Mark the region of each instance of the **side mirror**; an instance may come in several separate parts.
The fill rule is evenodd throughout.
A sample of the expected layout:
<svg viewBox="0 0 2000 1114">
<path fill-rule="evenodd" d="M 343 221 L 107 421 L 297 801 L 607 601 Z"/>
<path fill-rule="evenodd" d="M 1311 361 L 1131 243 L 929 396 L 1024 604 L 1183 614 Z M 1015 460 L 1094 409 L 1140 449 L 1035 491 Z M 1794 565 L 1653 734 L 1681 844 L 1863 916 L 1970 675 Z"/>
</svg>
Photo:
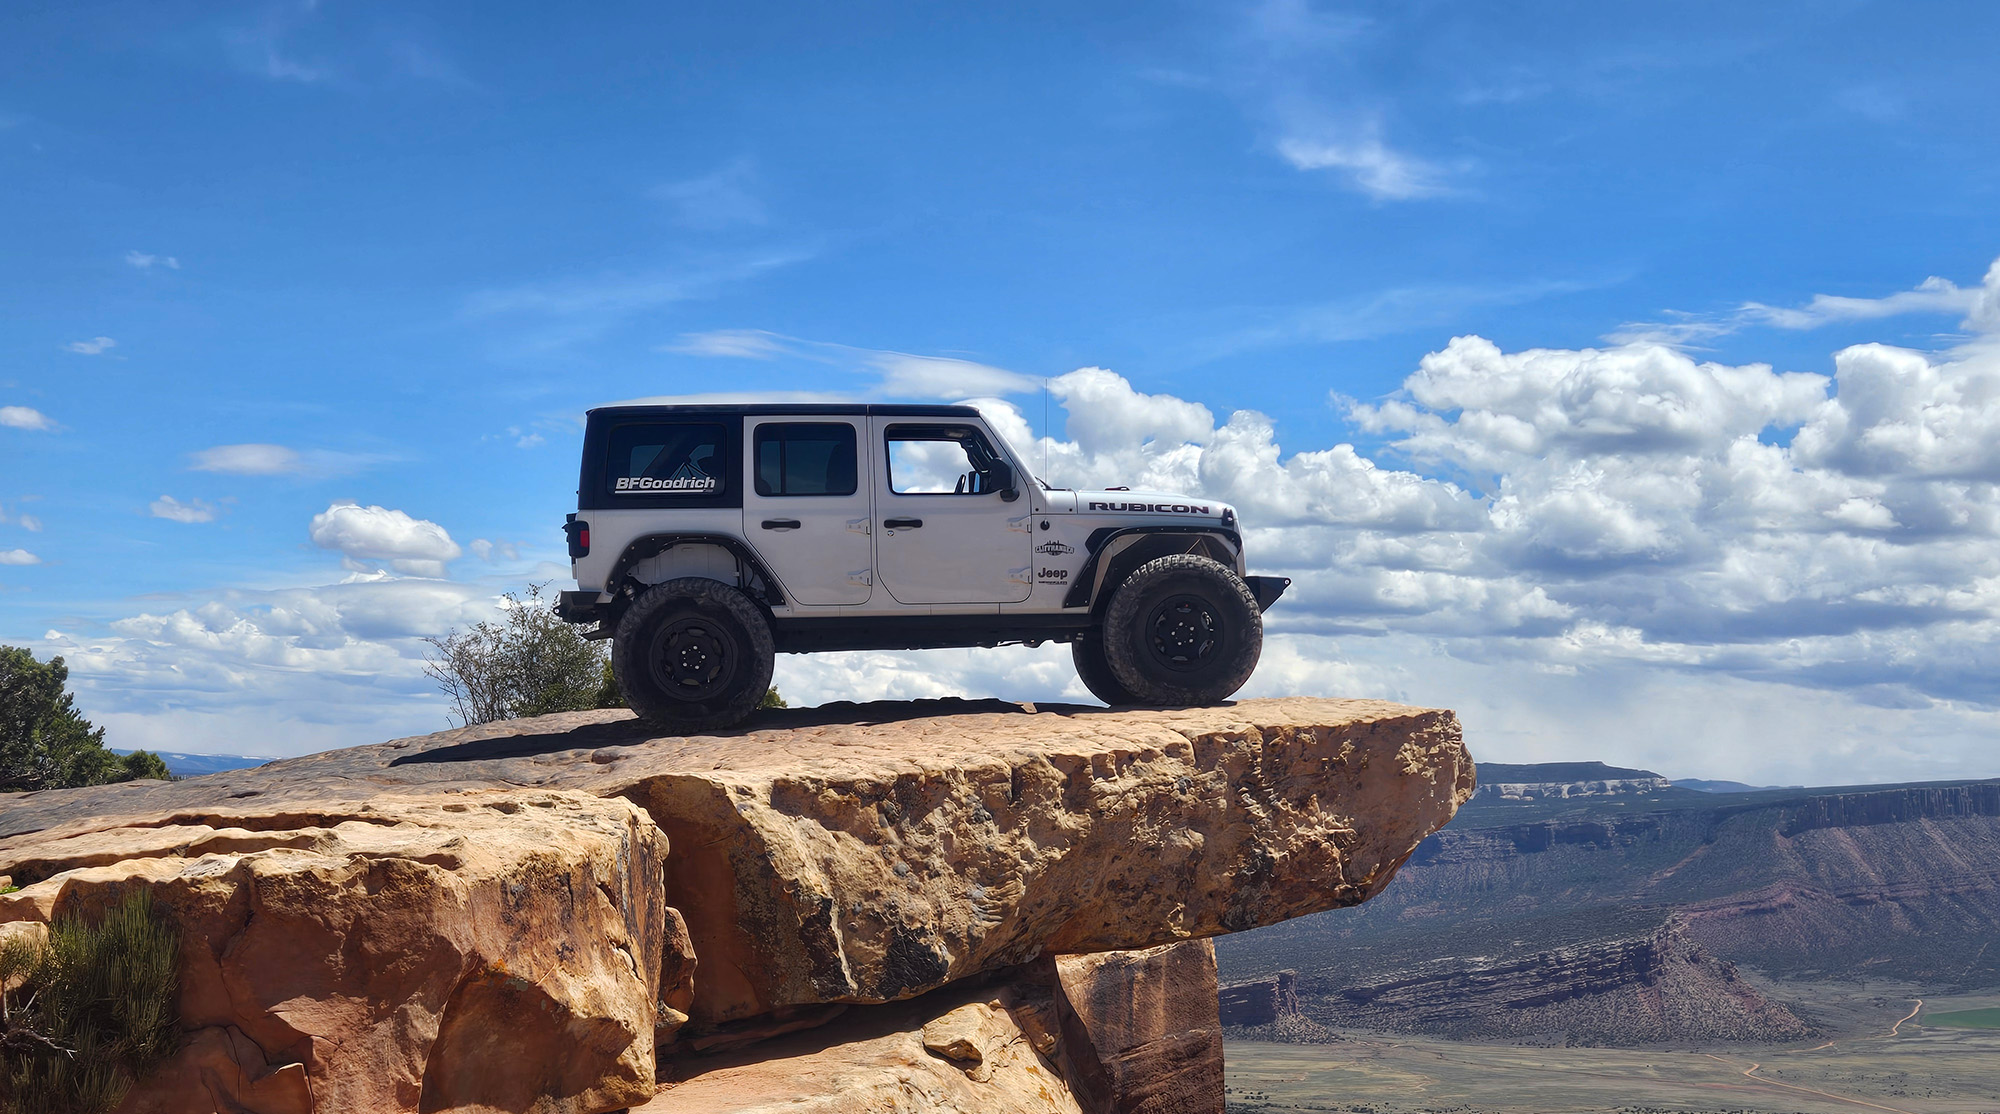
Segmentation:
<svg viewBox="0 0 2000 1114">
<path fill-rule="evenodd" d="M 994 487 L 998 489 L 1003 502 L 1013 502 L 1020 497 L 1013 469 L 1009 464 L 1003 461 L 994 461 L 988 478 Z"/>
</svg>

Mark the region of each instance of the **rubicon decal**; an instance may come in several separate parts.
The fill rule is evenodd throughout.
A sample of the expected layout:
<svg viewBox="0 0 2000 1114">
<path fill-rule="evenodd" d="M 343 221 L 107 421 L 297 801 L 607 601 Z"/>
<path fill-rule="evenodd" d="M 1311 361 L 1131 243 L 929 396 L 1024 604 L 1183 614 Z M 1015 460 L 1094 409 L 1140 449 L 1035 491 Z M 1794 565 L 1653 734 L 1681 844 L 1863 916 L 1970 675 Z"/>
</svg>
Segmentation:
<svg viewBox="0 0 2000 1114">
<path fill-rule="evenodd" d="M 1061 556 L 1074 552 L 1074 547 L 1058 540 L 1051 540 L 1035 547 L 1035 552 L 1047 555 Z"/>
<path fill-rule="evenodd" d="M 616 493 L 681 493 L 688 494 L 713 493 L 720 490 L 719 478 L 706 476 L 677 476 L 669 478 L 640 477 L 618 477 L 614 489 Z"/>
<path fill-rule="evenodd" d="M 1209 515 L 1211 511 L 1209 505 L 1124 502 L 1104 502 L 1090 501 L 1087 509 L 1094 511 L 1156 513 L 1167 513 Z"/>
</svg>

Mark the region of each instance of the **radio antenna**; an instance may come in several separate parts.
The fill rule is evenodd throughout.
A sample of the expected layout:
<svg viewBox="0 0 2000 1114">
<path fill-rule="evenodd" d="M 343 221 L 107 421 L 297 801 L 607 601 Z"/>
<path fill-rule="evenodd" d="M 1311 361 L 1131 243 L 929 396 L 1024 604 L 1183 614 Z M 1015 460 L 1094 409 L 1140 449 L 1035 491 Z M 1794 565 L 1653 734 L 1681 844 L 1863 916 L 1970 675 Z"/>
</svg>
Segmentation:
<svg viewBox="0 0 2000 1114">
<path fill-rule="evenodd" d="M 1044 483 L 1051 488 L 1054 488 L 1051 465 L 1052 437 L 1050 398 L 1050 380 L 1044 376 L 1044 400 L 1045 404 L 1044 423 L 1044 444 L 1045 454 Z"/>
</svg>

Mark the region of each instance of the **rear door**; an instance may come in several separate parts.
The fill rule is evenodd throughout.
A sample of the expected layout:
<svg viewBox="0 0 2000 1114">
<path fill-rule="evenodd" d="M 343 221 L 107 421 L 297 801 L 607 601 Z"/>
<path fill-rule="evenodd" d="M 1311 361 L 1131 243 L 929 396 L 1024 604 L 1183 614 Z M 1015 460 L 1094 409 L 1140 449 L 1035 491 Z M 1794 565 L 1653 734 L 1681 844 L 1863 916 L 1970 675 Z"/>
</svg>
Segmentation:
<svg viewBox="0 0 2000 1114">
<path fill-rule="evenodd" d="M 744 534 L 782 584 L 792 602 L 803 605 L 856 605 L 868 602 L 874 581 L 870 503 L 867 424 L 866 417 L 752 417 L 745 418 Z"/>
<path fill-rule="evenodd" d="M 1021 498 L 1006 502 L 997 486 L 993 464 L 1004 460 L 979 426 L 960 422 L 917 421 L 879 416 L 872 419 L 879 462 L 875 472 L 876 554 L 883 585 L 899 604 L 1011 603 L 1027 599 L 1033 584 L 1029 503 Z"/>
</svg>

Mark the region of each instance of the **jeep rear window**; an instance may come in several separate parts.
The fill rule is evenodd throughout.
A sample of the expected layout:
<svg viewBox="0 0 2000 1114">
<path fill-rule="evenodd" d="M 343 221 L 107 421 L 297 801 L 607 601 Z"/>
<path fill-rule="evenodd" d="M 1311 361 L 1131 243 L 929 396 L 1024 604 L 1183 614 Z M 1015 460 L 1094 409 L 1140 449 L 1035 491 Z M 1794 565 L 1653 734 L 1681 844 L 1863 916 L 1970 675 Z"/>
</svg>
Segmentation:
<svg viewBox="0 0 2000 1114">
<path fill-rule="evenodd" d="M 726 465 L 723 450 L 726 432 L 722 424 L 705 423 L 653 423 L 620 425 L 610 432 L 605 480 L 607 493 L 613 496 L 658 495 L 714 496 L 723 491 Z"/>
<path fill-rule="evenodd" d="M 768 423 L 755 427 L 755 491 L 761 496 L 851 495 L 857 491 L 857 440 L 854 427 L 846 423 Z"/>
</svg>

